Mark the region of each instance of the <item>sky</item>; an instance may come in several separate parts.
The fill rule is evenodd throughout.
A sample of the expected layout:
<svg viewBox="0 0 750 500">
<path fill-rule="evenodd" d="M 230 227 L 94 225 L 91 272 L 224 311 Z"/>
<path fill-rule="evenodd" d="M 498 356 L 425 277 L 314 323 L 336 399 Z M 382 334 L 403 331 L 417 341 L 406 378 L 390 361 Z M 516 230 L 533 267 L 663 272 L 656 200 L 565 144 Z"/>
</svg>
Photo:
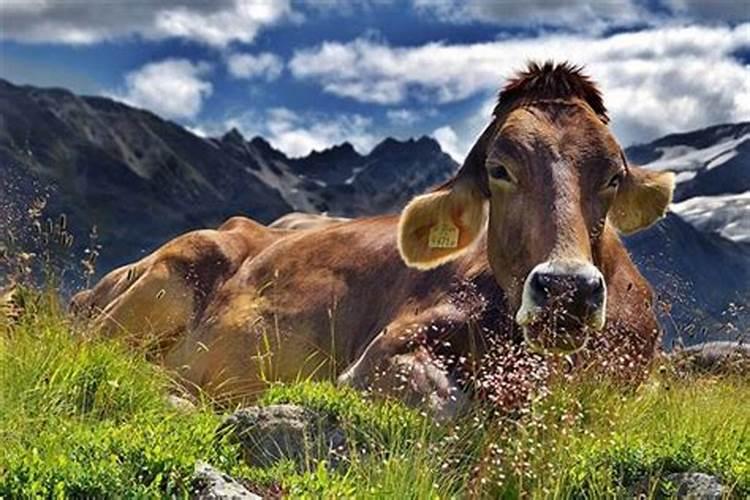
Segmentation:
<svg viewBox="0 0 750 500">
<path fill-rule="evenodd" d="M 427 135 L 436 138 L 447 152 L 460 162 L 489 118 L 498 89 L 530 60 L 567 60 L 581 66 L 599 84 L 612 119 L 611 126 L 622 145 L 649 141 L 665 134 L 701 128 L 712 124 L 750 120 L 750 0 L 603 0 L 597 1 L 501 0 L 1 0 L 0 5 L 0 77 L 18 84 L 64 87 L 83 94 L 108 96 L 172 120 L 203 136 L 218 136 L 235 127 L 248 138 L 261 134 L 275 147 L 294 157 L 347 141 L 364 155 L 387 135 L 402 139 Z"/>
</svg>

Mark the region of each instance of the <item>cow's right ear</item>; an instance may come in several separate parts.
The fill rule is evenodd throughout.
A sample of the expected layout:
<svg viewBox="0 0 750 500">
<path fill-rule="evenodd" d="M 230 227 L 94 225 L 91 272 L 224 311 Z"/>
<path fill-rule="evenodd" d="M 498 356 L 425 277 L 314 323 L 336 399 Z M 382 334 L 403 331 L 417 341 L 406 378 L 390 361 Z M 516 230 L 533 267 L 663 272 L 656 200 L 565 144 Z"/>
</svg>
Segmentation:
<svg viewBox="0 0 750 500">
<path fill-rule="evenodd" d="M 476 241 L 484 229 L 487 218 L 486 199 L 471 183 L 458 179 L 449 185 L 434 192 L 415 197 L 403 210 L 400 218 L 398 230 L 398 247 L 402 258 L 408 266 L 423 270 L 431 269 L 457 258 Z"/>
</svg>

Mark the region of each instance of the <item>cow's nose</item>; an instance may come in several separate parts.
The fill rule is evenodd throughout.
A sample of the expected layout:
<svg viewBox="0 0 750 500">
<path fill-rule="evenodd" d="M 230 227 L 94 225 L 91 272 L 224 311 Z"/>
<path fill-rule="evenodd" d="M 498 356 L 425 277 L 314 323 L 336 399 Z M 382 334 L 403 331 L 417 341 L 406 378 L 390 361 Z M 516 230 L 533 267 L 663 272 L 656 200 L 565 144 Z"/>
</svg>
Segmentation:
<svg viewBox="0 0 750 500">
<path fill-rule="evenodd" d="M 599 272 L 593 273 L 588 271 L 571 273 L 566 272 L 562 273 L 553 269 L 549 271 L 536 272 L 531 275 L 529 281 L 530 292 L 536 305 L 543 307 L 547 305 L 552 301 L 557 301 L 566 304 L 594 307 L 600 306 L 603 299 L 604 289 L 604 281 Z"/>
<path fill-rule="evenodd" d="M 597 268 L 589 263 L 576 261 L 549 261 L 538 265 L 529 273 L 524 287 L 523 302 L 517 318 L 521 324 L 534 320 L 544 310 L 558 321 L 577 323 L 599 329 L 603 327 L 604 322 L 606 295 L 606 285 L 603 277 Z"/>
</svg>

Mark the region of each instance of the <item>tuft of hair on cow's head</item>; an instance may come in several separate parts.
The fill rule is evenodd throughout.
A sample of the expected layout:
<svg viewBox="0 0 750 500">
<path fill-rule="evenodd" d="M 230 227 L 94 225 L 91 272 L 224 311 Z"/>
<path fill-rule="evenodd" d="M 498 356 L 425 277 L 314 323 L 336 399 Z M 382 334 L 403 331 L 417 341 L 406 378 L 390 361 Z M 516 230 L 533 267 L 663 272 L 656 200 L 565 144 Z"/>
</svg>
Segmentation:
<svg viewBox="0 0 750 500">
<path fill-rule="evenodd" d="M 460 257 L 486 230 L 488 258 L 497 282 L 504 290 L 512 307 L 518 307 L 517 322 L 524 326 L 535 322 L 568 287 L 577 306 L 568 305 L 561 316 L 587 328 L 601 329 L 605 323 L 606 279 L 601 268 L 602 241 L 616 229 L 627 234 L 646 228 L 663 216 L 672 198 L 674 175 L 666 172 L 653 172 L 629 164 L 607 125 L 607 112 L 598 88 L 579 66 L 549 63 L 530 63 L 527 69 L 509 81 L 500 92 L 491 123 L 479 137 L 455 177 L 431 193 L 414 198 L 402 212 L 398 232 L 398 246 L 405 264 L 420 269 L 430 269 Z"/>
</svg>

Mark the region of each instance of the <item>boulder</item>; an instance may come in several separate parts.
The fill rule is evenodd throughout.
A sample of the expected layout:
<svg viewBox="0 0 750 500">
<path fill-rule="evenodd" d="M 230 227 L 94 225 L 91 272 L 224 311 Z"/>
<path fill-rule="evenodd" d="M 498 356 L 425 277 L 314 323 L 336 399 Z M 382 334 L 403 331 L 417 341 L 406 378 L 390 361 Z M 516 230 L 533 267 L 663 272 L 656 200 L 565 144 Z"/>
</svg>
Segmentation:
<svg viewBox="0 0 750 500">
<path fill-rule="evenodd" d="M 228 475 L 214 468 L 209 464 L 198 462 L 195 468 L 195 472 L 193 478 L 193 494 L 190 496 L 195 499 L 206 500 L 261 500 L 261 497 L 249 491 L 241 484 Z"/>
<path fill-rule="evenodd" d="M 628 489 L 633 498 L 665 498 L 665 494 L 669 498 L 693 500 L 711 500 L 724 498 L 728 493 L 727 488 L 721 483 L 717 477 L 708 474 L 696 472 L 686 472 L 682 473 L 671 473 L 659 479 L 643 478 Z"/>
<path fill-rule="evenodd" d="M 288 404 L 280 404 L 263 407 L 249 407 L 238 410 L 226 418 L 217 432 L 219 438 L 228 435 L 229 439 L 240 443 L 246 462 L 252 466 L 269 466 L 283 459 L 291 459 L 301 468 L 320 460 L 327 460 L 332 467 L 337 467 L 346 455 L 347 449 L 346 435 L 333 417 L 307 408 Z"/>
<path fill-rule="evenodd" d="M 680 374 L 707 374 L 718 375 L 727 374 L 750 375 L 750 345 L 739 342 L 723 341 L 713 341 L 699 344 L 678 350 L 670 354 L 673 364 Z"/>
<path fill-rule="evenodd" d="M 665 478 L 672 486 L 672 490 L 677 498 L 706 500 L 711 499 L 722 499 L 726 493 L 726 489 L 715 476 L 702 473 L 674 473 L 669 475 Z"/>
</svg>

